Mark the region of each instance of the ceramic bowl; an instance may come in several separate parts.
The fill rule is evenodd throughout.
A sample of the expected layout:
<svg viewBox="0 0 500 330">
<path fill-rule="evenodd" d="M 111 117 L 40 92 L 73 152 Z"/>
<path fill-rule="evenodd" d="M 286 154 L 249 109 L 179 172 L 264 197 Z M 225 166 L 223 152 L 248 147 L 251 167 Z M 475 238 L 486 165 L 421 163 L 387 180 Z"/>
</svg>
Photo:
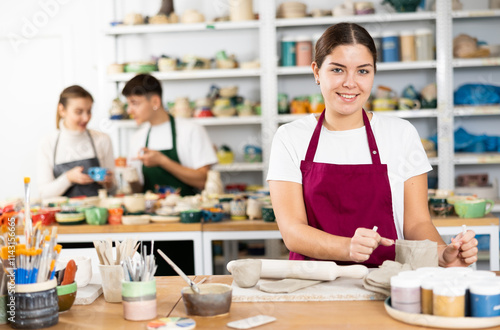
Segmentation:
<svg viewBox="0 0 500 330">
<path fill-rule="evenodd" d="M 123 199 L 124 204 L 126 209 L 128 213 L 135 213 L 144 212 L 145 210 L 145 196 L 142 194 L 135 194 L 133 195 L 125 196 Z"/>
<path fill-rule="evenodd" d="M 180 222 L 183 223 L 197 223 L 201 222 L 202 214 L 203 213 L 199 210 L 186 210 L 188 211 L 184 211 L 180 212 Z"/>
<path fill-rule="evenodd" d="M 123 215 L 122 218 L 122 224 L 125 225 L 139 225 L 148 224 L 150 221 L 150 215 L 146 215 L 145 214 L 141 215 Z"/>
<path fill-rule="evenodd" d="M 229 313 L 232 297 L 232 288 L 228 285 L 216 283 L 210 284 L 202 284 L 197 286 L 200 290 L 200 294 L 194 293 L 190 287 L 184 287 L 181 291 L 184 304 L 186 309 L 186 313 L 190 315 L 207 316 L 214 316 Z"/>
<path fill-rule="evenodd" d="M 88 256 L 73 256 L 71 257 L 61 258 L 57 260 L 56 267 L 56 271 L 60 270 L 65 269 L 69 261 L 70 260 L 74 260 L 77 267 L 77 270 L 75 276 L 75 281 L 78 288 L 86 287 L 90 282 L 92 278 L 93 273 L 92 272 L 92 259 Z"/>
<path fill-rule="evenodd" d="M 72 306 L 76 298 L 77 290 L 77 286 L 76 281 L 72 283 L 67 285 L 57 286 L 58 301 L 59 307 L 59 312 L 63 312 L 69 310 Z"/>
<path fill-rule="evenodd" d="M 59 212 L 55 214 L 55 218 L 59 225 L 76 225 L 85 223 L 85 214 L 81 212 Z"/>
<path fill-rule="evenodd" d="M 219 222 L 223 220 L 226 214 L 225 213 L 222 209 L 216 208 L 212 208 L 208 209 L 202 210 L 202 215 L 205 222 Z"/>
</svg>

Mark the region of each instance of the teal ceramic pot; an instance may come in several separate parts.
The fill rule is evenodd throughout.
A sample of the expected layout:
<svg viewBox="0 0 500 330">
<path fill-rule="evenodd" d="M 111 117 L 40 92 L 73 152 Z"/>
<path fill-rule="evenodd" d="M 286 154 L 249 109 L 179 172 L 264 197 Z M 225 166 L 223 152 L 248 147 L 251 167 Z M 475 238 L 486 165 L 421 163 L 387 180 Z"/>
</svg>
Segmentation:
<svg viewBox="0 0 500 330">
<path fill-rule="evenodd" d="M 421 2 L 421 0 L 384 0 L 383 3 L 388 3 L 398 12 L 415 12 L 417 8 Z"/>
<path fill-rule="evenodd" d="M 108 212 L 107 208 L 97 207 L 92 207 L 94 208 L 89 208 L 85 210 L 85 212 L 86 222 L 90 225 L 103 225 L 107 223 L 108 217 Z"/>
<path fill-rule="evenodd" d="M 180 222 L 183 223 L 197 223 L 201 222 L 202 214 L 203 213 L 199 210 L 187 210 L 189 211 L 184 211 L 180 212 Z"/>
<path fill-rule="evenodd" d="M 262 216 L 264 221 L 267 222 L 273 222 L 276 220 L 273 208 L 271 207 L 266 207 L 266 206 L 262 208 Z"/>
</svg>

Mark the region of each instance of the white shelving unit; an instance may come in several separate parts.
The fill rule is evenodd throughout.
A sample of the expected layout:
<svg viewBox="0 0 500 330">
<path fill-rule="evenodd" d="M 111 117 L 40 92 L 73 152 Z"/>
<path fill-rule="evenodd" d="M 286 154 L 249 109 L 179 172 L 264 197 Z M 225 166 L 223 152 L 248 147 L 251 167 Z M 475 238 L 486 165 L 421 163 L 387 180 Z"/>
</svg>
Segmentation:
<svg viewBox="0 0 500 330">
<path fill-rule="evenodd" d="M 153 75 L 167 84 L 171 81 L 176 82 L 187 81 L 230 80 L 237 83 L 240 79 L 259 79 L 259 93 L 262 110 L 262 116 L 219 118 L 194 118 L 193 120 L 208 128 L 217 130 L 217 134 L 223 134 L 224 130 L 252 127 L 258 131 L 263 153 L 263 162 L 258 164 L 235 163 L 229 166 L 216 165 L 215 169 L 235 175 L 240 172 L 262 172 L 262 184 L 265 184 L 270 148 L 274 134 L 279 125 L 300 118 L 305 115 L 279 115 L 277 109 L 277 93 L 282 92 L 282 82 L 293 80 L 311 84 L 312 74 L 310 67 L 279 67 L 278 62 L 278 48 L 280 34 L 290 31 L 296 32 L 306 29 L 322 32 L 327 26 L 345 21 L 354 22 L 364 25 L 377 25 L 381 30 L 390 29 L 394 25 L 397 29 L 408 21 L 411 29 L 416 23 L 435 29 L 437 60 L 428 61 L 387 63 L 377 63 L 377 77 L 397 75 L 410 84 L 412 75 L 426 74 L 436 81 L 438 88 L 438 108 L 407 111 L 389 111 L 384 113 L 412 120 L 425 121 L 438 128 L 438 157 L 430 160 L 432 165 L 436 166 L 439 179 L 439 188 L 454 189 L 455 165 L 490 164 L 500 164 L 500 154 L 454 154 L 454 118 L 492 116 L 500 115 L 500 106 L 455 107 L 453 103 L 454 75 L 457 70 L 470 70 L 474 68 L 488 68 L 497 73 L 500 66 L 500 58 L 466 59 L 453 59 L 452 52 L 453 27 L 470 19 L 499 20 L 500 10 L 487 10 L 451 11 L 451 0 L 436 1 L 436 11 L 427 11 L 411 13 L 379 13 L 371 15 L 344 17 L 310 17 L 295 19 L 276 19 L 276 10 L 280 1 L 254 0 L 259 12 L 259 21 L 127 26 L 118 26 L 107 28 L 103 34 L 115 38 L 115 47 L 118 52 L 117 39 L 130 36 L 135 38 L 152 34 L 157 35 L 186 33 L 186 39 L 195 38 L 190 32 L 195 32 L 207 38 L 211 37 L 210 32 L 223 34 L 238 31 L 248 30 L 258 34 L 258 43 L 261 69 L 204 70 L 165 72 L 154 72 Z M 105 77 L 107 81 L 117 85 L 129 80 L 134 74 L 124 73 Z M 136 127 L 134 121 L 113 121 L 114 127 L 121 129 L 132 129 Z"/>
</svg>

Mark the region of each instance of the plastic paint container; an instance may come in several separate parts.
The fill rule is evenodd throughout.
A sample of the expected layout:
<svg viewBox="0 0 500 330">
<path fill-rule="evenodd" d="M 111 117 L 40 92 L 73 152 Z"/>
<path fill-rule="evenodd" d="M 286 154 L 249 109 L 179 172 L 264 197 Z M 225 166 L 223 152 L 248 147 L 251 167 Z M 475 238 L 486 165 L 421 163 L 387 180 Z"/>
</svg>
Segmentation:
<svg viewBox="0 0 500 330">
<path fill-rule="evenodd" d="M 399 37 L 396 31 L 384 31 L 382 34 L 382 49 L 383 53 L 382 57 L 384 62 L 400 62 L 400 53 L 399 55 L 400 46 Z"/>
<path fill-rule="evenodd" d="M 427 277 L 422 280 L 421 287 L 421 310 L 423 314 L 427 314 L 432 315 L 433 313 L 433 288 L 444 283 L 444 280 L 433 277 Z"/>
<path fill-rule="evenodd" d="M 454 317 L 465 317 L 465 295 L 466 289 L 465 285 L 456 284 L 452 284 L 451 282 L 446 281 L 441 285 L 433 287 L 433 315 L 439 316 Z"/>
<path fill-rule="evenodd" d="M 299 66 L 310 66 L 312 62 L 312 42 L 310 37 L 308 36 L 298 36 L 296 39 L 296 65 Z"/>
<path fill-rule="evenodd" d="M 391 301 L 392 307 L 398 310 L 411 313 L 421 313 L 421 291 L 420 287 L 421 283 L 421 278 L 408 276 L 401 276 L 393 276 L 390 281 L 391 285 Z"/>
<path fill-rule="evenodd" d="M 440 267 L 420 267 L 422 268 L 418 268 L 414 271 L 418 274 L 423 274 L 427 276 L 440 276 L 445 269 L 446 268 Z"/>
<path fill-rule="evenodd" d="M 474 272 L 474 269 L 469 267 L 447 267 L 449 268 L 445 268 L 443 272 L 443 276 L 447 276 L 446 277 L 450 276 L 455 277 L 459 277 L 464 276 L 473 272 Z"/>
<path fill-rule="evenodd" d="M 476 317 L 489 317 L 500 316 L 500 283 L 497 281 L 487 281 L 482 281 L 471 284 L 470 289 L 471 316 Z"/>
<path fill-rule="evenodd" d="M 292 37 L 283 37 L 282 41 L 281 42 L 281 56 L 282 66 L 296 66 L 296 42 L 294 38 Z"/>
</svg>

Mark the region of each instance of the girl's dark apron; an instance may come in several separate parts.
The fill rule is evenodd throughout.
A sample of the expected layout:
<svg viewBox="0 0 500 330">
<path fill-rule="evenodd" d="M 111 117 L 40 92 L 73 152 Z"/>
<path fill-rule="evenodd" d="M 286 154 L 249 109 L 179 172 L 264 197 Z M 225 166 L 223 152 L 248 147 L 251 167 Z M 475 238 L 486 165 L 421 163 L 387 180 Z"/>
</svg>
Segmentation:
<svg viewBox="0 0 500 330">
<path fill-rule="evenodd" d="M 87 159 L 79 160 L 55 165 L 57 148 L 60 135 L 60 132 L 57 138 L 54 150 L 54 166 L 53 173 L 55 178 L 56 178 L 68 171 L 77 166 L 84 166 L 83 173 L 87 173 L 90 167 L 100 167 L 100 165 L 94 143 L 92 138 L 88 130 L 86 130 L 86 134 L 87 134 L 90 140 L 92 148 L 94 152 L 95 157 Z M 67 197 L 86 196 L 98 196 L 98 190 L 103 188 L 102 186 L 96 182 L 86 185 L 74 184 L 62 195 Z"/>
<path fill-rule="evenodd" d="M 159 166 L 155 167 L 147 167 L 143 165 L 142 168 L 144 179 L 144 191 L 150 190 L 154 192 L 158 186 L 169 186 L 175 188 L 181 188 L 180 192 L 181 196 L 192 195 L 197 194 L 197 189 L 183 182 L 169 172 Z M 176 140 L 176 129 L 174 117 L 169 114 L 171 126 L 172 140 L 172 149 L 168 150 L 160 150 L 160 152 L 172 160 L 179 163 L 180 161 L 177 153 Z M 148 147 L 149 138 L 151 127 L 148 132 L 145 147 Z"/>
<path fill-rule="evenodd" d="M 325 110 L 320 116 L 307 150 L 305 160 L 301 162 L 303 193 L 309 225 L 323 231 L 337 236 L 352 237 L 358 227 L 371 229 L 377 225 L 380 236 L 392 239 L 398 239 L 393 216 L 391 191 L 386 164 L 381 164 L 377 145 L 366 112 L 362 110 L 364 123 L 367 135 L 372 164 L 342 165 L 322 163 L 315 163 L 314 159 L 325 114 Z M 380 265 L 386 260 L 395 260 L 395 246 L 387 247 L 380 245 L 373 252 L 368 260 L 362 263 L 369 267 L 376 267 Z M 298 260 L 311 260 L 313 259 L 291 251 L 289 259 Z M 335 261 L 339 264 L 348 264 L 353 262 L 345 262 Z"/>
</svg>

